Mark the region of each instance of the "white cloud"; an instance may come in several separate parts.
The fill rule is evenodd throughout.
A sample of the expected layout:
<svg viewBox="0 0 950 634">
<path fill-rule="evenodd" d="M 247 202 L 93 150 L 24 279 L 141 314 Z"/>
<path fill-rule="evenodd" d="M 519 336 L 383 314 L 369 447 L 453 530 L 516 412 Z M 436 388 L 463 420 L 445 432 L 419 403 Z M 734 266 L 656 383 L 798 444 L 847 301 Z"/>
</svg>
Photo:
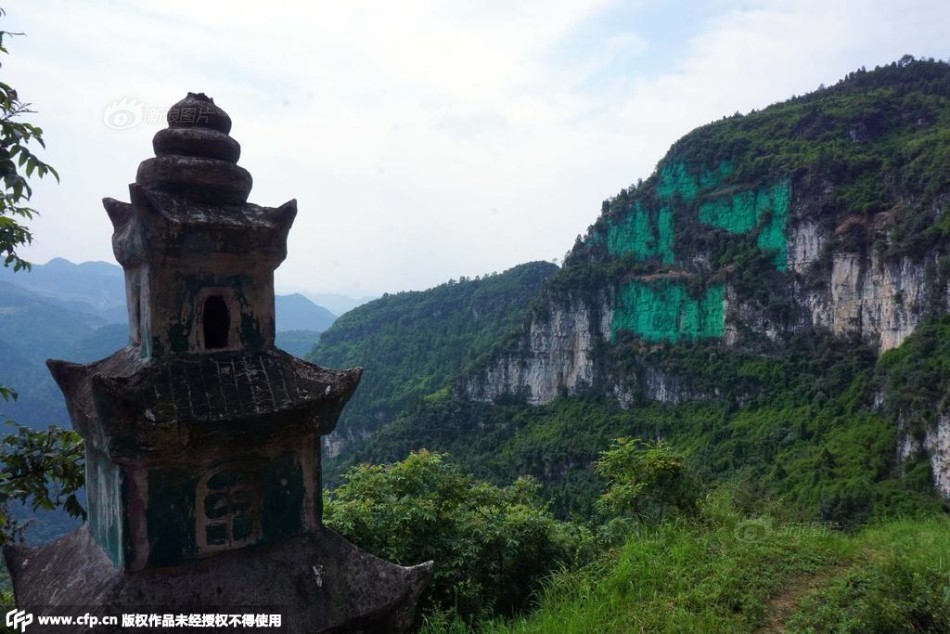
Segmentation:
<svg viewBox="0 0 950 634">
<path fill-rule="evenodd" d="M 256 178 L 251 200 L 271 206 L 298 197 L 301 208 L 277 282 L 286 287 L 377 292 L 427 287 L 461 275 L 473 276 L 529 260 L 559 258 L 596 217 L 602 199 L 650 172 L 671 143 L 697 125 L 829 84 L 855 68 L 889 62 L 904 54 L 946 56 L 942 26 L 950 22 L 950 7 L 944 2 L 754 2 L 743 8 L 728 0 L 711 6 L 712 18 L 668 49 L 676 52 L 655 68 L 633 67 L 660 37 L 669 37 L 691 6 L 670 5 L 669 26 L 658 35 L 635 23 L 614 26 L 607 37 L 574 42 L 614 4 L 605 1 L 491 2 L 305 2 L 261 3 L 127 2 L 74 3 L 63 0 L 34 0 L 9 6 L 7 28 L 30 33 L 11 42 L 4 79 L 35 103 L 50 146 L 46 157 L 64 175 L 61 186 L 40 185 L 34 201 L 44 216 L 32 226 L 38 242 L 29 252 L 32 258 L 110 259 L 110 228 L 98 201 L 103 195 L 124 198 L 138 162 L 151 154 L 150 138 L 160 127 L 147 122 L 126 131 L 109 130 L 101 121 L 106 106 L 125 97 L 141 100 L 147 108 L 165 108 L 190 90 L 206 92 L 231 114 L 244 165 Z M 579 52 L 554 57 L 553 49 Z"/>
</svg>

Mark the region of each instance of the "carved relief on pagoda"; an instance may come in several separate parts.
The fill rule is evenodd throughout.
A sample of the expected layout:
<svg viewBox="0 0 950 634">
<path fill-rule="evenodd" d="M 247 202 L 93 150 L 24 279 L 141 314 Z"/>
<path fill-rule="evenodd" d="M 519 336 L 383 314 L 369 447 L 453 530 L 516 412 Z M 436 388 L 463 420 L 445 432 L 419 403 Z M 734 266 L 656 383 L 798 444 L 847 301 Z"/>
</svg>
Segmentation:
<svg viewBox="0 0 950 634">
<path fill-rule="evenodd" d="M 196 518 L 196 543 L 198 556 L 239 548 L 258 542 L 261 537 L 261 496 L 259 488 L 247 469 L 236 463 L 228 463 L 211 470 L 200 479 L 197 486 L 195 510 Z"/>
</svg>

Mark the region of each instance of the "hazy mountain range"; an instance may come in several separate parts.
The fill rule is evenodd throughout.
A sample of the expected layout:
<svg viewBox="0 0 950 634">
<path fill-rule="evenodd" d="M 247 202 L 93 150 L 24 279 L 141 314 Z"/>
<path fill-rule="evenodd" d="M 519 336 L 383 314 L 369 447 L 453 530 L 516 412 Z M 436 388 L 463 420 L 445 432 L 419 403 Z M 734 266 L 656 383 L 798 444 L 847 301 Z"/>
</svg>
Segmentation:
<svg viewBox="0 0 950 634">
<path fill-rule="evenodd" d="M 68 424 L 64 403 L 45 366 L 46 358 L 57 358 L 86 362 L 105 357 L 126 344 L 128 337 L 123 269 L 116 265 L 103 262 L 73 263 L 59 257 L 45 264 L 33 266 L 32 271 L 15 273 L 9 268 L 0 268 L 0 384 L 12 386 L 20 394 L 16 402 L 0 403 L 0 418 L 7 417 L 32 426 L 44 426 L 50 423 Z M 338 316 L 300 293 L 276 296 L 277 346 L 301 357 L 312 349 L 322 332 L 331 326 Z M 335 305 L 358 304 L 359 300 L 337 295 Z"/>
</svg>

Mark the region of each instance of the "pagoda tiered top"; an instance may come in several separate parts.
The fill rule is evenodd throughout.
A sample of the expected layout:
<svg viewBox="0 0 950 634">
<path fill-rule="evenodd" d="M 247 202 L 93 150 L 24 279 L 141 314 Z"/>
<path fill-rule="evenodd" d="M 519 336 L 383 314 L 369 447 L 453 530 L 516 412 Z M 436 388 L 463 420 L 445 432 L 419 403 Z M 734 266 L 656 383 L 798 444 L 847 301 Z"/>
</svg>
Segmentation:
<svg viewBox="0 0 950 634">
<path fill-rule="evenodd" d="M 230 136 L 231 120 L 228 114 L 203 93 L 188 93 L 187 97 L 170 108 L 167 117 L 169 127 L 158 132 L 152 140 L 156 157 L 145 159 L 138 167 L 135 183 L 130 185 L 131 204 L 105 197 L 103 203 L 114 225 L 113 246 L 117 261 L 125 266 L 172 257 L 230 254 L 239 257 L 251 254 L 267 259 L 276 267 L 286 256 L 286 236 L 296 215 L 296 201 L 292 200 L 277 208 L 266 208 L 247 202 L 253 181 L 251 174 L 237 164 L 241 151 L 240 144 Z"/>
<path fill-rule="evenodd" d="M 240 144 L 229 136 L 232 121 L 226 112 L 214 104 L 214 100 L 201 93 L 188 93 L 187 97 L 170 108 L 167 115 L 169 127 L 158 132 L 153 139 L 153 146 L 156 156 L 142 162 L 137 170 L 136 183 L 174 194 L 179 194 L 195 200 L 217 204 L 242 204 L 246 202 L 252 186 L 252 178 L 249 172 L 236 164 L 240 156 Z"/>
</svg>

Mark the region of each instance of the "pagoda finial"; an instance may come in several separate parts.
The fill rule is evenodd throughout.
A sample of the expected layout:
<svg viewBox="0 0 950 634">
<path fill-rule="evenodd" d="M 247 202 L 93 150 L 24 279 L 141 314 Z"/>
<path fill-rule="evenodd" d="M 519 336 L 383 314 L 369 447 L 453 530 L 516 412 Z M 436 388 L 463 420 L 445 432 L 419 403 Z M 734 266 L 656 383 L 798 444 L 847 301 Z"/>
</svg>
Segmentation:
<svg viewBox="0 0 950 634">
<path fill-rule="evenodd" d="M 158 132 L 153 139 L 153 146 L 156 156 L 142 162 L 137 170 L 136 183 L 204 203 L 224 205 L 242 204 L 246 202 L 252 186 L 252 178 L 249 172 L 236 165 L 240 155 L 240 144 L 229 136 L 232 119 L 205 94 L 189 92 L 187 96 L 169 109 L 167 117 L 169 127 Z"/>
</svg>

